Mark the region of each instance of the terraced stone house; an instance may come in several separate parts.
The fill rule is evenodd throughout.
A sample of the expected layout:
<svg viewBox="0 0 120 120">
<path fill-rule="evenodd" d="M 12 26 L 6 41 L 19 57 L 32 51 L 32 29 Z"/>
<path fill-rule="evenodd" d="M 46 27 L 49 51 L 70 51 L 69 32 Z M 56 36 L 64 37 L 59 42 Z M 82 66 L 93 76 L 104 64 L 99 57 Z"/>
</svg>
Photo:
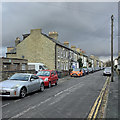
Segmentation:
<svg viewBox="0 0 120 120">
<path fill-rule="evenodd" d="M 23 34 L 23 39 L 22 41 L 17 37 L 15 41 L 15 47 L 9 47 L 7 48 L 7 52 L 6 54 L 7 58 L 14 58 L 27 59 L 28 61 L 28 63 L 42 63 L 46 65 L 49 69 L 58 70 L 67 70 L 71 69 L 73 64 L 74 64 L 76 68 L 78 64 L 77 61 L 79 57 L 81 57 L 80 51 L 76 51 L 76 47 L 75 46 L 71 46 L 71 48 L 69 48 L 69 42 L 67 42 L 67 41 L 63 43 L 59 42 L 58 37 L 58 33 L 56 32 L 49 32 L 49 35 L 44 34 L 41 29 L 32 29 L 30 33 L 31 34 Z"/>
</svg>

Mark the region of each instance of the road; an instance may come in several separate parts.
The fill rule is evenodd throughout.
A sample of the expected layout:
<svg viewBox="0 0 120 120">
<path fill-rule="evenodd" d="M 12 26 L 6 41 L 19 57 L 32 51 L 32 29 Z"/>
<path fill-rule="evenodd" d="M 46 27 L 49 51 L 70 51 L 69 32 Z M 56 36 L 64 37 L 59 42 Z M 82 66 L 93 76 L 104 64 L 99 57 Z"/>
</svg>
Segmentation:
<svg viewBox="0 0 120 120">
<path fill-rule="evenodd" d="M 44 92 L 36 92 L 28 95 L 24 98 L 23 99 L 13 98 L 3 98 L 2 103 L 2 117 L 5 118 L 86 118 L 88 115 L 91 109 L 101 90 L 107 78 L 107 77 L 102 75 L 103 73 L 103 71 L 99 71 L 82 77 L 76 78 L 66 77 L 63 79 L 59 80 L 59 84 L 50 88 L 46 88 Z"/>
</svg>

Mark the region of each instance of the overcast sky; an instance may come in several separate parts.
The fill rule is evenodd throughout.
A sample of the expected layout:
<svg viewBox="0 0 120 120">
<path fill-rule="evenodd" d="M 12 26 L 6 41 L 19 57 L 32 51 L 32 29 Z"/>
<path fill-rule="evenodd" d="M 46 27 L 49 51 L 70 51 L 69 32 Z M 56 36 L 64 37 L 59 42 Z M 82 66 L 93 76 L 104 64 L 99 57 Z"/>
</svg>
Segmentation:
<svg viewBox="0 0 120 120">
<path fill-rule="evenodd" d="M 16 37 L 20 37 L 22 41 L 22 34 L 29 33 L 30 33 L 30 29 L 37 29 L 41 28 L 43 33 L 47 34 L 47 36 L 50 31 L 54 31 L 58 32 L 59 36 L 58 35 L 58 40 L 62 42 L 67 41 L 69 41 L 70 45 L 74 45 L 78 48 L 80 48 L 85 51 L 87 55 L 89 55 L 93 54 L 103 59 L 104 58 L 108 58 L 110 55 L 110 37 L 111 29 L 110 27 L 111 23 L 110 19 L 112 14 L 114 15 L 114 56 L 118 56 L 118 3 L 108 2 L 99 3 L 97 2 L 71 2 L 73 3 L 63 2 L 52 3 L 36 2 L 32 3 L 28 2 L 16 2 L 18 3 L 12 2 L 11 3 L 5 2 L 7 3 L 2 3 L 2 41 L 3 55 L 5 55 L 6 49 L 6 47 L 10 47 L 13 46 L 14 48 L 14 42 L 16 38 Z"/>
</svg>

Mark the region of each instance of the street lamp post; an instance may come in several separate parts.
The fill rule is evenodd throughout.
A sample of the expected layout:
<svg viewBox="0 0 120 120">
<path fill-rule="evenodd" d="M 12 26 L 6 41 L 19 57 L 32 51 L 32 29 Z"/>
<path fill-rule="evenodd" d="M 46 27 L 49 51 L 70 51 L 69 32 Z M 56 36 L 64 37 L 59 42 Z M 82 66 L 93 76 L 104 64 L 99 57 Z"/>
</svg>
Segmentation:
<svg viewBox="0 0 120 120">
<path fill-rule="evenodd" d="M 111 17 L 111 82 L 113 82 L 113 14 Z"/>
</svg>

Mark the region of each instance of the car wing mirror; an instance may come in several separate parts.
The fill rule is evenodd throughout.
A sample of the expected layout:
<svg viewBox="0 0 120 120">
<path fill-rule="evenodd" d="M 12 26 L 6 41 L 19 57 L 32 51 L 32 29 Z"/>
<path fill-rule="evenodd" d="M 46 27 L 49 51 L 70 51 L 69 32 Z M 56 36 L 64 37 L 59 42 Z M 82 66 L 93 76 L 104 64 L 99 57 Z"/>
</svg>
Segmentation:
<svg viewBox="0 0 120 120">
<path fill-rule="evenodd" d="M 53 77 L 54 75 L 55 74 L 50 75 Z"/>
<path fill-rule="evenodd" d="M 30 81 L 34 81 L 33 77 L 32 79 L 31 77 Z"/>
</svg>

